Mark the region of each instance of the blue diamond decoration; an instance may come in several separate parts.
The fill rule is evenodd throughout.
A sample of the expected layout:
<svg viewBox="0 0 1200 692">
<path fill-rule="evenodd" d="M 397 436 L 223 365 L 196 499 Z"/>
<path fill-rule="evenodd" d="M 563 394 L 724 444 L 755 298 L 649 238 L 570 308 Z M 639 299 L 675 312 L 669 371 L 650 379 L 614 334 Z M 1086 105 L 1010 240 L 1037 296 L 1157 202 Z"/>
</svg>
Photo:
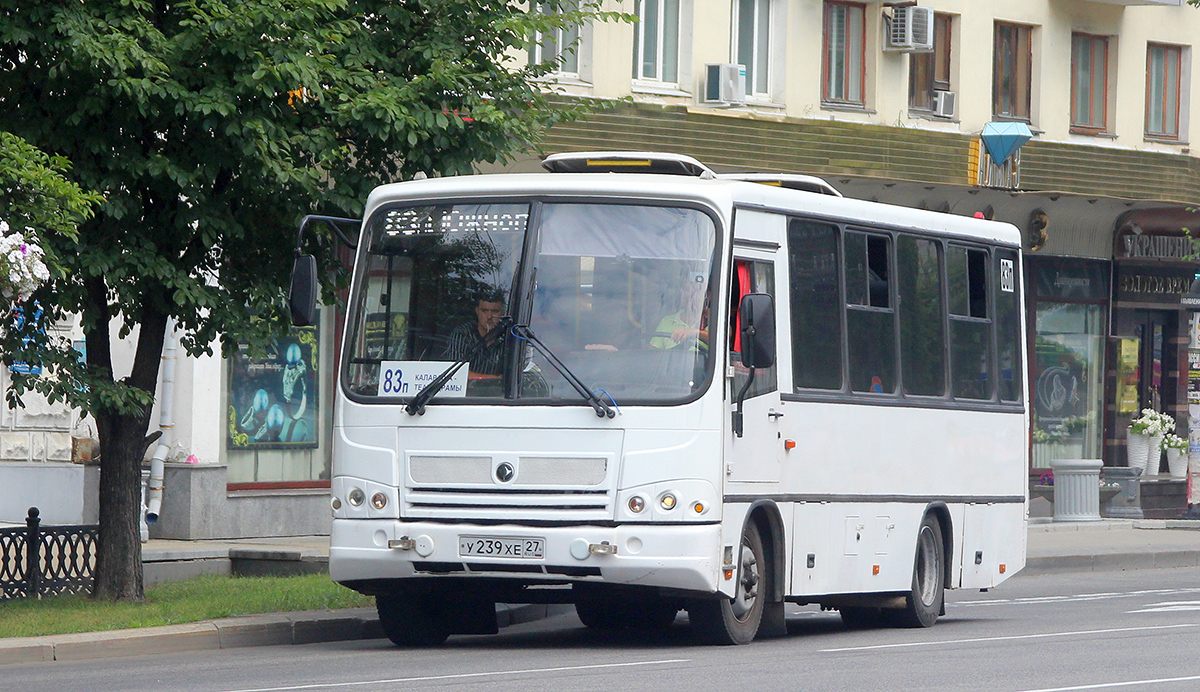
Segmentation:
<svg viewBox="0 0 1200 692">
<path fill-rule="evenodd" d="M 1020 122 L 989 122 L 984 127 L 981 138 L 989 154 L 996 165 L 1001 165 L 1026 142 L 1034 136 L 1027 124 Z"/>
</svg>

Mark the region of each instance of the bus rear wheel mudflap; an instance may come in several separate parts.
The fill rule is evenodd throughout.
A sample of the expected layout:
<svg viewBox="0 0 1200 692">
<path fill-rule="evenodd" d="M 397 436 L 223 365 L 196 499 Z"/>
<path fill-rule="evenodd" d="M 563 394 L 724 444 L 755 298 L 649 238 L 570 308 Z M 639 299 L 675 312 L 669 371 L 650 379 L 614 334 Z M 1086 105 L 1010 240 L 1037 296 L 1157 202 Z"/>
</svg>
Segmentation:
<svg viewBox="0 0 1200 692">
<path fill-rule="evenodd" d="M 696 636 L 702 641 L 725 645 L 750 643 L 757 636 L 768 597 L 772 577 L 759 528 L 753 520 L 748 520 L 742 537 L 740 558 L 735 596 L 731 599 L 693 599 L 688 601 L 687 608 L 691 625 Z"/>
</svg>

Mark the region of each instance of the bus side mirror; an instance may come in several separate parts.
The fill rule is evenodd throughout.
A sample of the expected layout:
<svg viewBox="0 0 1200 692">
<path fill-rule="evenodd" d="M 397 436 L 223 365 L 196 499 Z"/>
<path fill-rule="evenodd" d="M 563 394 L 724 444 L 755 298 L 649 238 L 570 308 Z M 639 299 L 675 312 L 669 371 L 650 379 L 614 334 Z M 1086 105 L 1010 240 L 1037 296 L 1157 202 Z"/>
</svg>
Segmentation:
<svg viewBox="0 0 1200 692">
<path fill-rule="evenodd" d="M 769 368 L 775 364 L 776 338 L 773 299 L 768 293 L 749 293 L 742 297 L 739 308 L 739 318 L 741 334 L 741 353 L 742 365 L 749 368 Z"/>
<path fill-rule="evenodd" d="M 295 259 L 292 272 L 289 296 L 289 306 L 293 325 L 302 327 L 314 325 L 316 320 L 316 311 L 318 284 L 315 257 L 311 255 L 298 255 Z"/>
</svg>

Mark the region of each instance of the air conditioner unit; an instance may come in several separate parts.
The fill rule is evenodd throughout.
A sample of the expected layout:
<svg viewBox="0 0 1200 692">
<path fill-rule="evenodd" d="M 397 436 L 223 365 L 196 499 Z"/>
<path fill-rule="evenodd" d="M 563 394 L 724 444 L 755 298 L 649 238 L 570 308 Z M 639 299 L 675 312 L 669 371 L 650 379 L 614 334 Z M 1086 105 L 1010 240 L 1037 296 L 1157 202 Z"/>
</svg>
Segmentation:
<svg viewBox="0 0 1200 692">
<path fill-rule="evenodd" d="M 934 90 L 933 108 L 934 114 L 940 117 L 951 118 L 955 116 L 956 110 L 956 92 L 948 91 Z"/>
<path fill-rule="evenodd" d="M 705 65 L 705 74 L 704 103 L 727 105 L 744 103 L 746 94 L 746 67 L 738 64 L 711 63 Z"/>
<path fill-rule="evenodd" d="M 929 52 L 933 50 L 934 32 L 934 11 L 930 8 L 916 5 L 893 7 L 893 12 L 887 35 L 886 50 L 913 52 Z"/>
</svg>

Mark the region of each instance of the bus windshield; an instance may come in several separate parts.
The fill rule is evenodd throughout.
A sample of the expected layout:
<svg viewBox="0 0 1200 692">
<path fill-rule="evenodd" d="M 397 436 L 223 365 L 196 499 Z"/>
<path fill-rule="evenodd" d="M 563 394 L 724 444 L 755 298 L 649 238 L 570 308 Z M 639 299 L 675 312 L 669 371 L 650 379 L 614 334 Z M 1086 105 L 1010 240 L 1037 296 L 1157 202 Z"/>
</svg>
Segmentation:
<svg viewBox="0 0 1200 692">
<path fill-rule="evenodd" d="M 357 398 L 408 399 L 455 364 L 462 364 L 433 400 L 441 404 L 459 399 L 584 404 L 578 383 L 610 403 L 670 403 L 693 397 L 711 378 L 709 314 L 717 231 L 711 216 L 693 208 L 607 203 L 506 203 L 448 204 L 383 208 L 368 222 L 365 251 L 360 259 L 351 319 L 346 387 Z"/>
</svg>

